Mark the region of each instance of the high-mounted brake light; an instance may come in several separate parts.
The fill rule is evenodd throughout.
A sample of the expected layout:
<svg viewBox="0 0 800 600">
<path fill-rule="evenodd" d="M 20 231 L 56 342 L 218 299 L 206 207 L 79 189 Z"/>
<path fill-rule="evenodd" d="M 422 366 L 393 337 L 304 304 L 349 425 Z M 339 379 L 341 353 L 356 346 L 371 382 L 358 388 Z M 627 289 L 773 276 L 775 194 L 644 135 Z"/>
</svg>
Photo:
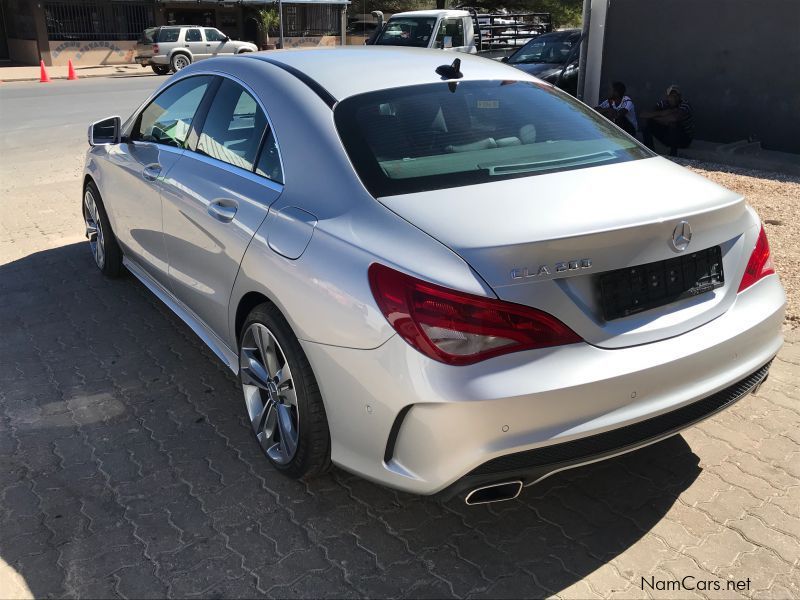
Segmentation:
<svg viewBox="0 0 800 600">
<path fill-rule="evenodd" d="M 543 348 L 579 342 L 581 338 L 555 317 L 541 311 L 521 305 L 460 292 L 418 279 L 374 262 L 369 268 L 368 275 L 373 295 L 382 312 L 394 329 L 413 347 L 430 358 L 451 365 L 468 365 L 499 355 L 523 350 Z"/>
<path fill-rule="evenodd" d="M 746 268 L 737 293 L 741 292 L 752 285 L 765 276 L 775 273 L 774 266 L 771 256 L 770 249 L 766 234 L 762 224 L 762 226 L 755 247 L 751 255 Z"/>
</svg>

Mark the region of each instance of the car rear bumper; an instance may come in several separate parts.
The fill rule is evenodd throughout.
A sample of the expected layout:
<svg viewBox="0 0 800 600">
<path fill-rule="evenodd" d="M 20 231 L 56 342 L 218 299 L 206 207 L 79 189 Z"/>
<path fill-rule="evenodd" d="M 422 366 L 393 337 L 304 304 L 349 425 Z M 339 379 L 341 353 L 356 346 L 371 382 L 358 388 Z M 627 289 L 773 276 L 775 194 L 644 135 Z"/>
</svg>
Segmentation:
<svg viewBox="0 0 800 600">
<path fill-rule="evenodd" d="M 429 360 L 396 336 L 375 350 L 355 350 L 303 342 L 303 346 L 316 373 L 325 400 L 332 440 L 332 460 L 338 465 L 380 483 L 418 494 L 456 493 L 471 486 L 515 478 L 529 484 L 553 472 L 625 452 L 667 437 L 740 399 L 764 379 L 768 364 L 781 347 L 785 297 L 777 277 L 770 275 L 739 295 L 728 312 L 699 328 L 674 338 L 628 348 L 606 350 L 585 343 L 507 355 L 464 367 L 453 367 Z"/>
<path fill-rule="evenodd" d="M 134 61 L 144 67 L 153 65 L 157 65 L 168 66 L 169 62 L 166 56 L 138 56 L 138 55 L 134 57 Z"/>
</svg>

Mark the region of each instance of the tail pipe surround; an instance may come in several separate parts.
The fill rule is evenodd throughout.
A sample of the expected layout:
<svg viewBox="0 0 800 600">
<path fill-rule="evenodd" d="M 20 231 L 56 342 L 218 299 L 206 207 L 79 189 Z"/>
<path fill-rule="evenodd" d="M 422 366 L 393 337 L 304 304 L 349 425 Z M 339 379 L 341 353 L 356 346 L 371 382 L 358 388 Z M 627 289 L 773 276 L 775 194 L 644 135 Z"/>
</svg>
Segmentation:
<svg viewBox="0 0 800 600">
<path fill-rule="evenodd" d="M 521 493 L 524 483 L 520 480 L 512 480 L 483 486 L 475 488 L 466 495 L 465 502 L 468 505 L 478 505 L 515 499 Z"/>
</svg>

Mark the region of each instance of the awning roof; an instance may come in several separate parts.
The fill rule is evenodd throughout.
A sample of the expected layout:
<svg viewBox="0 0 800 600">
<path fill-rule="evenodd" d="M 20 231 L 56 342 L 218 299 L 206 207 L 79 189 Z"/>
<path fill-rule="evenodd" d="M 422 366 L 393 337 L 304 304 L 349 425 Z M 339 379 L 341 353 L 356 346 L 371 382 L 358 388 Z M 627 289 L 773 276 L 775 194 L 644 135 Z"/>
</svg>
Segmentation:
<svg viewBox="0 0 800 600">
<path fill-rule="evenodd" d="M 240 5 L 258 8 L 263 8 L 277 4 L 277 1 L 267 0 L 157 0 L 157 4 L 180 4 L 205 5 L 230 6 Z M 351 4 L 351 0 L 282 0 L 282 4 L 320 4 L 347 5 Z"/>
</svg>

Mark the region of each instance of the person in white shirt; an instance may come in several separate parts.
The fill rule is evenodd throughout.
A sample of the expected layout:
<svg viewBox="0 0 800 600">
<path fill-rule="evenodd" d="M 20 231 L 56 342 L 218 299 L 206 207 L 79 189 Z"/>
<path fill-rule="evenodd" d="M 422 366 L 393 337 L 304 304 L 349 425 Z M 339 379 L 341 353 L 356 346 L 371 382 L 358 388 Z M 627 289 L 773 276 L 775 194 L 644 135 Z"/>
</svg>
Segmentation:
<svg viewBox="0 0 800 600">
<path fill-rule="evenodd" d="M 623 82 L 616 81 L 611 84 L 609 97 L 596 107 L 597 111 L 620 127 L 629 134 L 635 137 L 638 126 L 635 108 L 633 101 L 626 94 L 626 87 Z"/>
</svg>

